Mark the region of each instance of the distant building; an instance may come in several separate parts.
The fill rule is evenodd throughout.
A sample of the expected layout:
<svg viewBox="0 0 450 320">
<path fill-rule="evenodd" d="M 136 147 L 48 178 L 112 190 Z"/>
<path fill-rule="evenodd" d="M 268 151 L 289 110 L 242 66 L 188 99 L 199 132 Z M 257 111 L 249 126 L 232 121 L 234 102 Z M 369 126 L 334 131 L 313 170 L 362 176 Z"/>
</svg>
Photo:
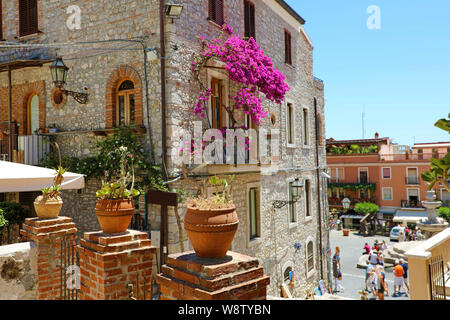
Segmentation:
<svg viewBox="0 0 450 320">
<path fill-rule="evenodd" d="M 380 138 L 377 132 L 374 139 L 350 140 L 344 140 L 338 141 L 331 138 L 327 140 L 327 162 L 331 179 L 329 183 L 328 194 L 330 208 L 342 208 L 342 200 L 347 197 L 351 200 L 351 209 L 357 202 L 374 202 L 380 207 L 380 212 L 388 215 L 393 214 L 399 209 L 406 210 L 415 210 L 422 208 L 421 201 L 425 199 L 428 185 L 421 177 L 422 173 L 430 170 L 430 158 L 443 158 L 450 150 L 450 142 L 426 143 L 416 144 L 411 148 L 393 144 L 391 138 Z M 450 194 L 442 186 L 436 185 L 436 191 L 438 198 L 444 201 L 450 200 Z"/>
</svg>

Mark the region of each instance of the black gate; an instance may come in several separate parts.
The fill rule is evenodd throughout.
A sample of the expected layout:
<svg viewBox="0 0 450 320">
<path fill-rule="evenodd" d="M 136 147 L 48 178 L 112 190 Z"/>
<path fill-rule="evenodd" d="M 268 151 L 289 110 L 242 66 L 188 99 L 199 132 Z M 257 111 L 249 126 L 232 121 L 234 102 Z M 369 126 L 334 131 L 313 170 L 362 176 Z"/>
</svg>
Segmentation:
<svg viewBox="0 0 450 320">
<path fill-rule="evenodd" d="M 78 253 L 76 249 L 76 239 L 73 239 L 73 237 L 62 237 L 60 244 L 60 264 L 58 265 L 60 268 L 60 300 L 78 300 L 80 285 L 80 268 L 79 257 Z"/>
<path fill-rule="evenodd" d="M 446 300 L 445 276 L 444 261 L 442 256 L 437 256 L 432 258 L 429 264 L 429 268 L 430 290 L 430 294 L 431 300 Z"/>
</svg>

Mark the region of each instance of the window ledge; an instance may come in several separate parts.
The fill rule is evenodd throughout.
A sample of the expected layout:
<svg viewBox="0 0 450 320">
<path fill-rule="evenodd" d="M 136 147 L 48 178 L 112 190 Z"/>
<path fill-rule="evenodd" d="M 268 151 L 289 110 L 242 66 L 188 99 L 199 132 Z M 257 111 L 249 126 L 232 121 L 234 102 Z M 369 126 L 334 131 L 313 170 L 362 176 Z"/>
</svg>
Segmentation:
<svg viewBox="0 0 450 320">
<path fill-rule="evenodd" d="M 286 148 L 292 149 L 296 149 L 296 144 L 288 144 L 287 143 Z"/>
<path fill-rule="evenodd" d="M 294 229 L 298 227 L 298 222 L 290 222 L 289 225 L 289 230 Z"/>
<path fill-rule="evenodd" d="M 207 17 L 207 21 L 213 26 L 217 28 L 222 29 L 222 26 L 221 26 L 214 21 L 208 18 Z M 225 22 L 224 23 L 225 25 Z"/>
<path fill-rule="evenodd" d="M 314 269 L 308 272 L 307 273 L 307 278 L 308 280 L 314 276 L 315 276 L 317 272 L 318 271 Z"/>
<path fill-rule="evenodd" d="M 260 237 L 255 237 L 257 238 L 250 239 L 248 242 L 248 246 L 246 247 L 251 248 L 252 248 L 258 245 L 262 242 L 262 238 Z"/>
<path fill-rule="evenodd" d="M 311 216 L 306 216 L 305 218 L 305 222 L 311 222 L 313 219 L 313 217 Z"/>
<path fill-rule="evenodd" d="M 297 68 L 293 65 L 285 62 L 286 63 L 284 63 L 287 68 L 290 68 L 294 70 Z"/>
<path fill-rule="evenodd" d="M 36 37 L 40 37 L 41 34 L 43 34 L 43 32 L 39 30 L 37 32 L 33 33 L 20 36 L 17 36 L 16 39 L 20 41 L 21 40 L 28 40 L 32 39 Z"/>
</svg>

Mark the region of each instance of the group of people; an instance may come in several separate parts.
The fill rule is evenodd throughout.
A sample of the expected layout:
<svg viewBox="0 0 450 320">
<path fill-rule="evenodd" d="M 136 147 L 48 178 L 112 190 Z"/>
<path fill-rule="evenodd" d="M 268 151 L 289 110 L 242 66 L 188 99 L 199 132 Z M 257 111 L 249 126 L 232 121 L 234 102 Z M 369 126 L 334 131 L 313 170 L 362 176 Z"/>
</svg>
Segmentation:
<svg viewBox="0 0 450 320">
<path fill-rule="evenodd" d="M 384 268 L 384 264 L 378 260 L 375 264 L 375 261 L 370 259 L 366 261 L 367 266 L 366 269 L 366 291 L 371 292 L 373 297 L 374 298 L 378 298 L 378 300 L 384 300 L 384 295 L 389 295 L 388 286 L 386 279 Z M 407 289 L 407 293 L 405 289 L 405 296 L 408 296 L 409 292 L 409 287 L 407 279 L 408 277 L 408 267 L 403 259 L 395 260 L 394 277 L 394 291 L 392 296 L 397 297 L 401 295 L 401 291 L 404 285 Z"/>
<path fill-rule="evenodd" d="M 384 260 L 383 251 L 387 249 L 387 245 L 384 239 L 381 243 L 376 240 L 374 244 L 371 249 L 369 244 L 365 242 L 363 255 L 364 254 L 370 255 L 366 263 L 367 264 L 365 281 L 366 291 L 370 291 L 373 297 L 383 301 L 385 294 L 388 295 L 388 286 L 387 286 L 384 268 Z"/>
</svg>

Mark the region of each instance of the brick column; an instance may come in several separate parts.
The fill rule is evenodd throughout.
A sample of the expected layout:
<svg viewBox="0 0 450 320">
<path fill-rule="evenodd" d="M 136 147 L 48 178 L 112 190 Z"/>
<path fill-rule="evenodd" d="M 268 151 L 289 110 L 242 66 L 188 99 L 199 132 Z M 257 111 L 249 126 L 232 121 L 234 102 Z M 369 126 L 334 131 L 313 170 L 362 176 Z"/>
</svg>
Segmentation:
<svg viewBox="0 0 450 320">
<path fill-rule="evenodd" d="M 76 242 L 76 234 L 77 230 L 71 218 L 65 217 L 60 217 L 53 219 L 41 220 L 38 218 L 27 218 L 24 223 L 20 232 L 23 237 L 28 241 L 34 241 L 37 258 L 37 289 L 38 293 L 37 300 L 55 300 L 60 299 L 61 289 L 61 272 L 66 272 L 59 267 L 61 256 L 61 240 L 64 238 L 69 241 Z"/>
<path fill-rule="evenodd" d="M 161 300 L 266 300 L 266 289 L 270 282 L 270 277 L 264 275 L 264 271 L 257 259 L 237 253 L 229 251 L 227 257 L 223 259 L 201 259 L 193 252 L 169 255 L 167 264 L 162 267 L 162 273 L 157 275 L 156 282 L 160 285 L 161 295 Z"/>
<path fill-rule="evenodd" d="M 85 233 L 79 244 L 78 249 L 80 260 L 81 284 L 80 300 L 125 300 L 129 298 L 129 293 L 128 284 L 133 284 L 133 297 L 139 300 L 147 300 L 152 299 L 151 294 L 151 285 L 153 258 L 156 248 L 151 245 L 151 240 L 148 239 L 147 233 L 129 230 L 125 234 L 109 236 L 99 232 L 93 232 Z"/>
</svg>

